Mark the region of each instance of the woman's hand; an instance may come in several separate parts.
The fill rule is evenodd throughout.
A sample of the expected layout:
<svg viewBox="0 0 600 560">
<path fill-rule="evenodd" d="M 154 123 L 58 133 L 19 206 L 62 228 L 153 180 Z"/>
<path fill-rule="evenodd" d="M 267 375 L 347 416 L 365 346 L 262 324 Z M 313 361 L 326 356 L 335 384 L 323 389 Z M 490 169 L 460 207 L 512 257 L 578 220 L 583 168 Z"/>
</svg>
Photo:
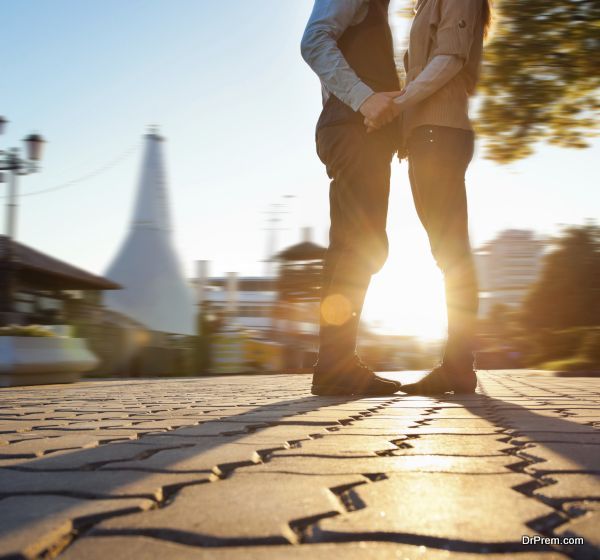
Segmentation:
<svg viewBox="0 0 600 560">
<path fill-rule="evenodd" d="M 397 103 L 394 102 L 395 99 L 403 94 L 404 90 L 400 91 L 384 92 L 376 94 L 367 100 L 371 99 L 376 96 L 380 96 L 381 106 L 386 108 L 384 110 L 370 114 L 366 114 L 362 110 L 362 105 L 361 107 L 361 111 L 365 116 L 364 123 L 367 128 L 367 132 L 369 133 L 382 127 L 389 123 L 399 115 L 401 111 Z"/>
</svg>

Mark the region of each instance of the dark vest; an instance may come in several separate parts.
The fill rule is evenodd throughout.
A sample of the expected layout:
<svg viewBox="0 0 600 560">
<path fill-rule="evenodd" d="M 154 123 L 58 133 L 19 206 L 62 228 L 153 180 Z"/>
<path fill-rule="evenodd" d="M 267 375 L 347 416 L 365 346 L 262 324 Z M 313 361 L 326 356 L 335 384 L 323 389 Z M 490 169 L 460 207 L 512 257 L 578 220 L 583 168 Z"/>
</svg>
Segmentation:
<svg viewBox="0 0 600 560">
<path fill-rule="evenodd" d="M 389 91 L 396 91 L 400 89 L 399 81 L 395 65 L 392 35 L 388 21 L 388 12 L 389 0 L 369 0 L 368 11 L 365 17 L 359 24 L 348 27 L 337 41 L 337 45 L 347 61 L 359 78 L 376 92 Z M 331 93 L 317 122 L 317 128 L 334 124 L 363 122 L 363 118 L 360 112 L 355 112 Z"/>
</svg>

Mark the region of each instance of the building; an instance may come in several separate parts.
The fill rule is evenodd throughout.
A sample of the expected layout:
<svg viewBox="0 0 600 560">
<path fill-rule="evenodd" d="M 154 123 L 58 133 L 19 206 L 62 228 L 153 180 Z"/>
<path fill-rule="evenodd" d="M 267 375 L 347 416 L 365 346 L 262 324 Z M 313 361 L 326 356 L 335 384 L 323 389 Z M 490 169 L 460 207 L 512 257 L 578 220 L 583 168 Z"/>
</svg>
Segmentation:
<svg viewBox="0 0 600 560">
<path fill-rule="evenodd" d="M 212 370 L 219 373 L 225 368 L 238 371 L 247 371 L 250 363 L 268 363 L 279 369 L 302 367 L 313 359 L 317 344 L 319 328 L 319 303 L 322 260 L 325 248 L 310 241 L 310 232 L 305 228 L 303 241 L 279 252 L 271 259 L 276 268 L 276 276 L 248 277 L 238 277 L 234 271 L 223 277 L 208 277 L 207 261 L 199 261 L 197 277 L 190 281 L 197 291 L 197 298 L 204 318 L 215 317 L 218 334 L 214 334 L 211 352 Z"/>
<path fill-rule="evenodd" d="M 547 243 L 544 239 L 536 237 L 533 231 L 512 229 L 500 232 L 496 238 L 477 249 L 474 253 L 479 282 L 480 296 L 480 316 L 486 316 L 496 304 L 500 304 L 515 307 L 521 304 L 531 286 L 537 279 L 540 272 L 544 253 Z"/>
<path fill-rule="evenodd" d="M 279 277 L 268 276 L 256 277 L 239 277 L 232 271 L 227 276 L 207 278 L 201 291 L 201 311 L 205 320 L 214 320 L 217 324 L 217 331 L 211 337 L 210 347 L 211 363 L 209 373 L 238 373 L 256 370 L 267 371 L 281 371 L 284 367 L 284 346 L 279 330 L 283 325 L 277 314 L 281 308 L 278 295 Z M 292 328 L 296 331 L 305 329 L 304 323 L 286 323 L 286 328 Z M 198 287 L 198 279 L 193 279 L 192 283 Z"/>
<path fill-rule="evenodd" d="M 22 325 L 40 325 L 60 336 L 86 339 L 87 346 L 99 360 L 96 368 L 89 373 L 123 373 L 123 356 L 130 356 L 134 351 L 141 332 L 146 334 L 143 326 L 128 318 L 102 307 L 103 291 L 121 289 L 120 285 L 103 277 L 96 275 L 16 241 L 12 241 L 11 259 L 15 270 L 14 289 L 10 323 Z M 0 236 L 0 259 L 5 258 L 9 241 L 6 236 Z"/>
<path fill-rule="evenodd" d="M 229 324 L 243 329 L 258 332 L 269 338 L 274 328 L 273 319 L 274 310 L 277 299 L 277 278 L 268 276 L 260 277 L 239 277 L 233 272 L 224 277 L 207 278 L 201 305 L 205 313 L 212 313 L 222 318 Z M 196 284 L 198 280 L 194 279 L 191 283 Z"/>
<path fill-rule="evenodd" d="M 15 269 L 12 322 L 23 325 L 34 324 L 51 326 L 68 325 L 87 320 L 93 321 L 101 311 L 102 292 L 119 290 L 122 286 L 108 279 L 91 273 L 14 240 L 9 240 L 6 236 L 0 235 L 0 259 L 6 258 L 9 242 L 11 249 L 11 260 Z"/>
<path fill-rule="evenodd" d="M 130 229 L 105 275 L 123 286 L 123 290 L 106 295 L 105 302 L 107 307 L 124 314 L 144 325 L 152 331 L 185 335 L 195 335 L 195 322 L 196 308 L 192 291 L 185 278 L 173 243 L 168 204 L 168 195 L 163 156 L 164 138 L 159 135 L 155 129 L 145 135 L 145 149 Z"/>
<path fill-rule="evenodd" d="M 319 326 L 319 305 L 321 292 L 323 260 L 327 249 L 311 241 L 310 229 L 306 228 L 303 233 L 303 241 L 279 252 L 276 256 L 278 267 L 278 300 L 276 312 L 277 341 L 283 344 L 286 350 L 284 361 L 288 367 L 307 367 L 313 364 L 317 357 Z"/>
</svg>

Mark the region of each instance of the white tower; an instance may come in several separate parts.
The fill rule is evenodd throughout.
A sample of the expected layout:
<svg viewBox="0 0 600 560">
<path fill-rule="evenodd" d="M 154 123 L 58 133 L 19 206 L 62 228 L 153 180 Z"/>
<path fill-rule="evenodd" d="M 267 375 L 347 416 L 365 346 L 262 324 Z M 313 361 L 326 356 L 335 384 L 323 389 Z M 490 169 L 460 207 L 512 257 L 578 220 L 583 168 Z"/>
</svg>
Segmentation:
<svg viewBox="0 0 600 560">
<path fill-rule="evenodd" d="M 195 334 L 194 321 L 195 308 L 192 292 L 185 279 L 172 240 L 167 195 L 167 189 L 162 152 L 163 139 L 153 127 L 145 137 L 145 150 L 130 231 L 105 275 L 125 288 L 105 294 L 105 305 L 130 316 L 153 330 L 182 334 Z"/>
</svg>

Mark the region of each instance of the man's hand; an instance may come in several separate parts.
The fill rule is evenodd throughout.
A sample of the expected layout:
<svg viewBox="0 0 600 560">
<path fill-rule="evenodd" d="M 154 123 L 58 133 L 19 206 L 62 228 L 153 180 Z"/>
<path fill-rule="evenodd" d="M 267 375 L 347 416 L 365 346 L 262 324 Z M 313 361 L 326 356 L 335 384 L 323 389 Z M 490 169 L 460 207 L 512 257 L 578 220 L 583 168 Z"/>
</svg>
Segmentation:
<svg viewBox="0 0 600 560">
<path fill-rule="evenodd" d="M 359 110 L 365 117 L 364 123 L 367 127 L 367 132 L 371 132 L 389 123 L 400 114 L 400 110 L 397 104 L 394 103 L 394 99 L 404 93 L 404 91 L 383 92 L 375 93 L 364 101 Z"/>
</svg>

